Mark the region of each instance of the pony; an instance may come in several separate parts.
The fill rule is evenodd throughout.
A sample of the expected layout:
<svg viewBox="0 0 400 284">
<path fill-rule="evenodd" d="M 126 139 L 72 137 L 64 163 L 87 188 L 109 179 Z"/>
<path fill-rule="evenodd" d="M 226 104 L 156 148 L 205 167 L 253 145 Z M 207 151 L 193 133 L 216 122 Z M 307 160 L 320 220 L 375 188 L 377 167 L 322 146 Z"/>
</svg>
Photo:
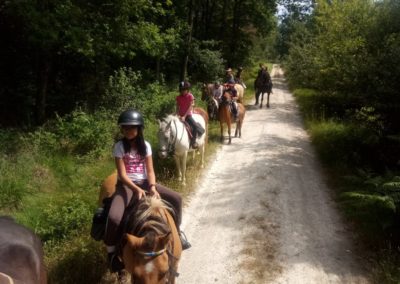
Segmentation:
<svg viewBox="0 0 400 284">
<path fill-rule="evenodd" d="M 213 92 L 215 84 L 211 83 L 207 84 L 203 84 L 201 100 L 207 102 L 207 110 L 209 118 L 217 120 L 218 118 L 218 113 L 219 103 L 215 97 L 214 99 Z M 238 102 L 243 103 L 244 91 L 244 87 L 240 84 L 235 84 L 235 88 L 237 92 L 238 98 Z"/>
<path fill-rule="evenodd" d="M 132 207 L 128 207 L 126 212 L 127 216 L 124 231 L 124 236 L 122 240 L 122 259 L 125 265 L 125 270 L 131 274 L 131 282 L 147 284 L 175 283 L 175 277 L 178 276 L 177 269 L 182 250 L 180 239 L 173 217 L 173 211 L 169 205 L 163 200 L 152 197 L 146 197 L 134 203 Z"/>
<path fill-rule="evenodd" d="M 195 151 L 190 148 L 190 137 L 185 125 L 176 115 L 169 115 L 159 122 L 159 129 L 158 133 L 159 149 L 158 153 L 160 158 L 166 159 L 171 153 L 174 157 L 179 181 L 184 185 L 186 185 L 186 165 L 188 152 L 193 152 L 193 159 L 194 157 Z M 196 139 L 199 146 L 198 150 L 201 156 L 201 168 L 204 168 L 204 156 L 208 133 L 208 115 L 202 108 L 194 108 L 193 119 L 205 129 L 205 133 Z"/>
<path fill-rule="evenodd" d="M 23 284 L 47 284 L 47 273 L 45 267 L 43 258 L 44 256 L 42 244 L 38 236 L 34 234 L 31 230 L 15 222 L 14 219 L 8 216 L 0 216 L 0 283 L 3 284 Z"/>
<path fill-rule="evenodd" d="M 121 222 L 123 235 L 119 245 L 119 249 L 122 260 L 125 266 L 125 270 L 131 274 L 131 282 L 136 284 L 145 283 L 151 284 L 164 283 L 175 283 L 175 277 L 178 276 L 177 269 L 182 250 L 181 243 L 174 218 L 174 213 L 170 205 L 165 201 L 152 197 L 145 197 L 140 200 L 133 202 L 126 208 L 123 221 Z M 103 203 L 103 199 L 111 197 L 115 191 L 115 186 L 117 182 L 117 172 L 114 171 L 102 182 L 99 197 L 99 206 Z"/>
<path fill-rule="evenodd" d="M 228 131 L 228 144 L 231 144 L 231 125 L 234 119 L 231 110 L 230 102 L 231 98 L 229 92 L 224 92 L 222 96 L 221 102 L 218 111 L 218 115 L 220 123 L 221 138 L 221 142 L 225 141 L 223 136 L 224 130 L 223 126 L 226 122 Z M 245 106 L 241 103 L 237 103 L 238 117 L 238 121 L 236 122 L 235 137 L 241 138 L 241 130 L 245 114 Z"/>
</svg>

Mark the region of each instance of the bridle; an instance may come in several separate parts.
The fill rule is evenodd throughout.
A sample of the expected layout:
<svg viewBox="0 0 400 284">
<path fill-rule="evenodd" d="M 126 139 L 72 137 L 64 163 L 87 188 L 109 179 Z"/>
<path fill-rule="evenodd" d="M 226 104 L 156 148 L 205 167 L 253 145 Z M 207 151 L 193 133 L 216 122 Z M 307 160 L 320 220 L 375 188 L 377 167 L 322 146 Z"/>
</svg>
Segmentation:
<svg viewBox="0 0 400 284">
<path fill-rule="evenodd" d="M 172 252 L 174 248 L 174 241 L 169 241 L 167 245 L 162 249 L 157 251 L 148 251 L 150 252 L 137 250 L 134 252 L 146 259 L 152 259 L 162 255 L 162 254 L 167 253 L 168 257 L 168 268 L 167 272 L 165 276 L 165 283 L 169 283 L 170 278 L 178 277 L 179 273 L 173 268 L 175 263 L 178 259 L 174 256 Z M 170 225 L 168 221 L 168 218 L 165 212 L 160 214 L 163 216 L 161 216 L 163 221 Z"/>
<path fill-rule="evenodd" d="M 168 123 L 164 130 L 170 130 L 173 122 L 173 123 L 175 130 L 175 135 L 173 135 L 173 131 L 169 131 L 170 133 L 170 134 L 167 140 L 167 146 L 166 153 L 167 151 L 168 155 L 172 154 L 171 155 L 175 152 L 175 145 L 178 139 L 178 127 L 176 121 L 176 119 L 174 119 L 169 122 Z M 181 141 L 183 137 L 184 133 L 184 131 L 182 131 L 182 135 L 179 139 L 179 141 Z M 162 148 L 161 152 L 166 152 Z"/>
</svg>

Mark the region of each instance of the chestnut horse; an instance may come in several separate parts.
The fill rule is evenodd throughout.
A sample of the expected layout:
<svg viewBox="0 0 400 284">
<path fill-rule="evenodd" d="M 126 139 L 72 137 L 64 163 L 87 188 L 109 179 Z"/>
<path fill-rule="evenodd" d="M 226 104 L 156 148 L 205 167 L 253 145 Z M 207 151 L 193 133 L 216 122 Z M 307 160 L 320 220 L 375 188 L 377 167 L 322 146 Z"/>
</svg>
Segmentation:
<svg viewBox="0 0 400 284">
<path fill-rule="evenodd" d="M 173 216 L 173 211 L 167 202 L 151 197 L 144 197 L 133 206 L 126 209 L 127 220 L 125 224 L 124 235 L 121 243 L 122 259 L 125 266 L 125 270 L 131 274 L 131 282 L 148 284 L 175 283 L 175 277 L 178 276 L 177 269 L 182 250 L 181 243 Z M 115 171 L 104 180 L 101 186 L 99 205 L 101 205 L 104 198 L 112 196 L 115 191 L 115 187 L 117 180 L 117 172 Z"/>
<path fill-rule="evenodd" d="M 141 199 L 132 209 L 132 213 L 128 213 L 128 217 L 123 241 L 122 258 L 125 265 L 125 269 L 131 274 L 131 283 L 155 284 L 175 283 L 175 277 L 178 276 L 177 269 L 182 250 L 180 239 L 176 227 L 173 217 L 173 211 L 169 205 L 160 199 L 152 197 L 147 197 Z"/>
<path fill-rule="evenodd" d="M 47 275 L 43 259 L 43 250 L 41 240 L 29 229 L 16 223 L 11 217 L 1 216 L 0 219 L 0 283 L 3 284 L 19 283 L 30 284 L 43 284 L 47 283 Z"/>
<path fill-rule="evenodd" d="M 219 119 L 220 123 L 221 135 L 221 141 L 222 143 L 224 139 L 223 134 L 224 133 L 223 124 L 225 123 L 227 124 L 229 141 L 228 144 L 231 144 L 231 125 L 234 121 L 233 115 L 231 111 L 231 108 L 230 103 L 231 97 L 229 93 L 228 92 L 224 92 L 222 96 L 221 102 L 219 107 L 218 114 Z M 242 127 L 246 109 L 242 103 L 237 103 L 238 117 L 238 121 L 236 122 L 235 137 L 241 137 L 241 129 Z"/>
</svg>

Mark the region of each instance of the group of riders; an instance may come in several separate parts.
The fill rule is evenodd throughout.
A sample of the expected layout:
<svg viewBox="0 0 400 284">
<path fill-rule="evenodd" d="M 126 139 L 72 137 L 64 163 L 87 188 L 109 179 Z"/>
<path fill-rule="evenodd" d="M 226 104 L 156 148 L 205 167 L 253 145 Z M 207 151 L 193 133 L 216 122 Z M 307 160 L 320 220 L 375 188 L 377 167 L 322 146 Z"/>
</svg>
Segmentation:
<svg viewBox="0 0 400 284">
<path fill-rule="evenodd" d="M 213 84 L 211 97 L 219 103 L 222 102 L 223 94 L 228 93 L 230 107 L 235 121 L 237 121 L 239 116 L 237 102 L 238 104 L 238 92 L 234 85 L 239 84 L 245 89 L 247 88 L 242 78 L 243 67 L 238 67 L 237 72 L 233 75 L 233 70 L 229 68 L 225 70 L 225 79 L 223 83 L 216 81 Z M 204 129 L 196 123 L 192 117 L 192 109 L 194 105 L 194 97 L 190 92 L 190 83 L 185 81 L 180 83 L 179 88 L 180 95 L 177 98 L 177 113 L 182 120 L 187 122 L 190 126 L 192 135 L 191 138 L 191 147 L 195 149 L 198 147 L 196 141 L 197 135 L 201 136 L 204 132 Z M 260 95 L 263 93 L 272 93 L 272 80 L 267 67 L 262 63 L 260 63 L 258 73 L 254 83 L 255 95 L 255 105 L 258 105 Z"/>
<path fill-rule="evenodd" d="M 107 205 L 104 199 L 105 210 L 102 218 L 106 219 L 105 232 L 101 237 L 105 242 L 108 254 L 108 260 L 111 271 L 115 272 L 124 268 L 118 246 L 121 239 L 126 208 L 132 206 L 146 196 L 151 196 L 165 200 L 170 204 L 174 212 L 175 221 L 181 240 L 182 248 L 186 249 L 191 246 L 184 235 L 179 229 L 182 218 L 182 200 L 179 194 L 157 183 L 153 165 L 151 144 L 143 138 L 144 120 L 142 114 L 136 110 L 130 109 L 121 113 L 118 120 L 122 138 L 115 143 L 113 151 L 118 176 L 114 194 L 109 198 Z M 205 130 L 193 118 L 194 95 L 190 92 L 191 83 L 184 81 L 179 84 L 179 94 L 176 98 L 176 112 L 182 122 L 187 122 L 191 127 L 191 145 L 192 149 L 197 149 L 196 137 L 204 134 Z M 241 84 L 245 89 L 246 87 L 241 78 L 243 68 L 239 67 L 235 77 L 230 67 L 226 71 L 226 78 L 224 83 L 214 82 L 212 96 L 220 101 L 224 93 L 229 93 L 233 116 L 237 119 L 238 111 L 236 103 L 238 96 L 235 84 Z M 270 80 L 269 71 L 261 64 L 261 68 L 255 83 L 256 91 L 256 104 L 258 100 L 257 93 L 262 92 L 260 81 Z M 95 218 L 92 223 L 95 224 Z"/>
</svg>

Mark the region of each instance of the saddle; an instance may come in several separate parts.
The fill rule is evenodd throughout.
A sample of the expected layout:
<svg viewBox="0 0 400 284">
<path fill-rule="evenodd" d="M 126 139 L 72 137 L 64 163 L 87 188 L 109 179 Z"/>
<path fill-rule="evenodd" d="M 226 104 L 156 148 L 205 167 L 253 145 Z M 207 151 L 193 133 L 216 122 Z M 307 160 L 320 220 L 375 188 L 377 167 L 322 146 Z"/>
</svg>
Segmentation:
<svg viewBox="0 0 400 284">
<path fill-rule="evenodd" d="M 200 136 L 204 134 L 205 133 L 205 129 L 199 124 L 201 123 L 196 122 L 196 126 L 195 129 L 192 129 L 192 128 L 188 122 L 184 121 L 184 125 L 188 133 L 190 139 L 192 139 L 193 135 L 193 131 L 197 131 L 197 134 Z"/>
</svg>

